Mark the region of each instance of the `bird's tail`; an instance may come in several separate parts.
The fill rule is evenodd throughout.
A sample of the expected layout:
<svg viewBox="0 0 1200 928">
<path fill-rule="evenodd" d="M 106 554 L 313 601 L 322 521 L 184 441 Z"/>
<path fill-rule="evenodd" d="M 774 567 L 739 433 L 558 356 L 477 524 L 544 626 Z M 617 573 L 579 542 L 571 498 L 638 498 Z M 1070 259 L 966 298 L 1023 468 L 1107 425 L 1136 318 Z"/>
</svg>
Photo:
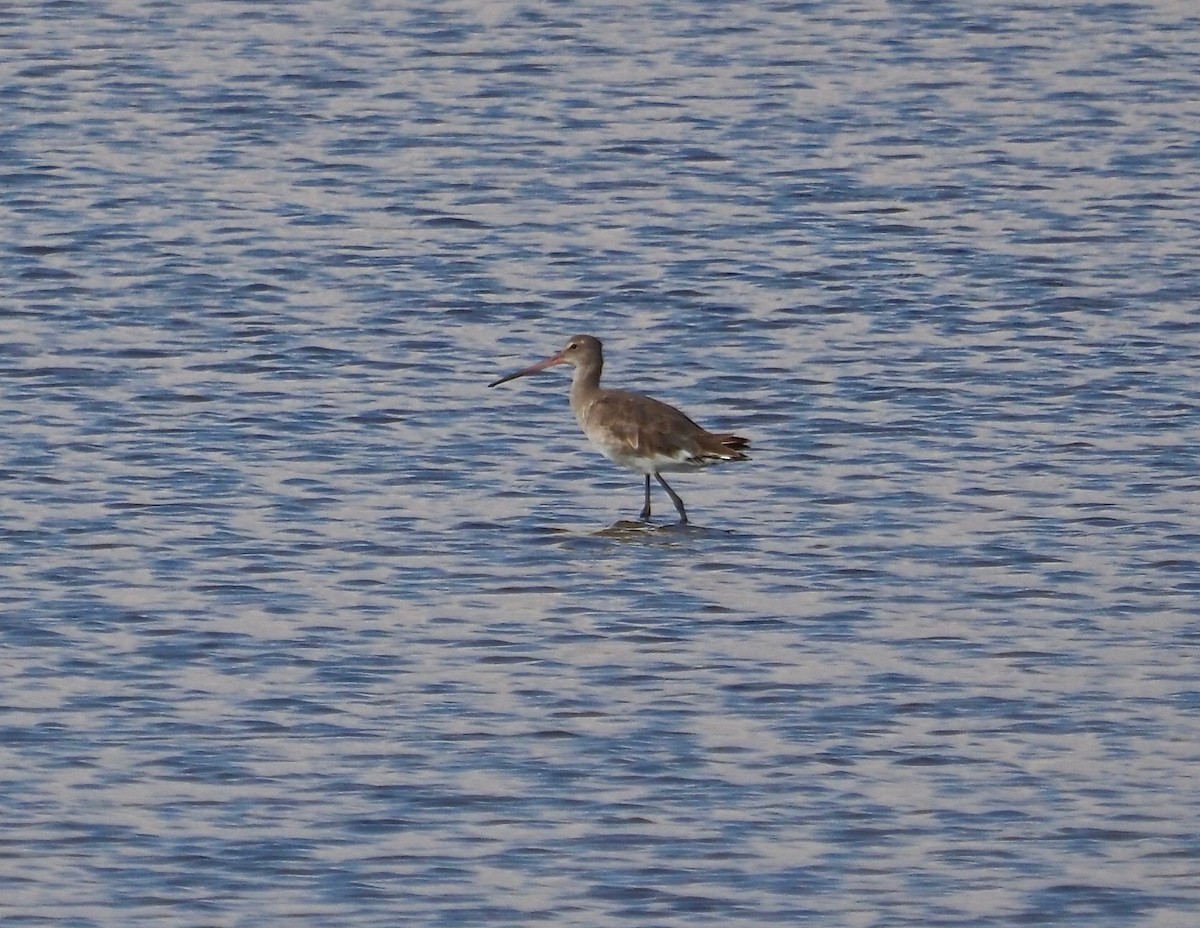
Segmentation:
<svg viewBox="0 0 1200 928">
<path fill-rule="evenodd" d="M 746 438 L 732 434 L 710 434 L 705 453 L 721 460 L 741 461 L 750 459 L 746 452 L 749 448 L 750 440 Z"/>
</svg>

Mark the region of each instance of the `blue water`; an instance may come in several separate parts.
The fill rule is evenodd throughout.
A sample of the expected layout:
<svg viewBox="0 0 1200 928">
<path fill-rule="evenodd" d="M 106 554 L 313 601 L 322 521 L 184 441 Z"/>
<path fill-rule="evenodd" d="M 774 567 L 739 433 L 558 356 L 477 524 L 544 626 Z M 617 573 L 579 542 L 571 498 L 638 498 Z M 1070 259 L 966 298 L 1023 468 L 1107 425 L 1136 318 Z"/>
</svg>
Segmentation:
<svg viewBox="0 0 1200 928">
<path fill-rule="evenodd" d="M 0 920 L 6 926 L 853 926 L 1195 926 L 1200 910 L 1200 16 L 1189 3 L 350 3 L 13 3 L 0 10 L 0 275 L 0 504 Z M 632 530 L 642 483 L 597 455 L 576 432 L 561 368 L 488 391 L 487 382 L 550 354 L 577 331 L 605 339 L 608 383 L 660 395 L 711 428 L 750 436 L 754 460 L 673 478 L 694 523 L 684 529 L 656 487 L 654 525 Z"/>
</svg>

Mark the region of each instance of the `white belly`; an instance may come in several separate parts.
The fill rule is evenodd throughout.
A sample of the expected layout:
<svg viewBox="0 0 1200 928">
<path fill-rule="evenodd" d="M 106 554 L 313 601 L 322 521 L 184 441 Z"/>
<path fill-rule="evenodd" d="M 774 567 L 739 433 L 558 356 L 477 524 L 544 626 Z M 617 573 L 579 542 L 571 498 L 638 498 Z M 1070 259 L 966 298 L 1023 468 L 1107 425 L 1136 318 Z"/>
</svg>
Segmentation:
<svg viewBox="0 0 1200 928">
<path fill-rule="evenodd" d="M 657 472 L 666 472 L 692 470 L 697 466 L 692 455 L 685 451 L 679 450 L 671 454 L 643 454 L 630 447 L 627 443 L 607 440 L 607 434 L 588 434 L 589 441 L 607 458 L 620 466 L 640 474 L 653 474 Z"/>
</svg>

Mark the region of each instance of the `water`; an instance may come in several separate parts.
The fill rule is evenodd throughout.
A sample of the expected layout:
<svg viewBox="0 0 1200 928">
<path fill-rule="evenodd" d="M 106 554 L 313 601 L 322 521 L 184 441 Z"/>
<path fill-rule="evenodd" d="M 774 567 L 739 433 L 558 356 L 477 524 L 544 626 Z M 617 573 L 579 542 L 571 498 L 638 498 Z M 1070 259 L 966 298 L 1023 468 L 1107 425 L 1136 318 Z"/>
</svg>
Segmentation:
<svg viewBox="0 0 1200 928">
<path fill-rule="evenodd" d="M 8 4 L 0 13 L 2 266 L 0 604 L 0 913 L 6 926 L 494 925 L 1193 925 L 1200 911 L 1200 477 L 1200 284 L 1200 19 L 1190 4 L 678 3 L 651 4 L 107 3 Z M 675 401 L 706 425 L 751 436 L 755 460 L 675 480 L 695 523 L 683 530 L 657 488 L 653 528 L 621 529 L 642 505 L 639 479 L 606 463 L 577 436 L 558 371 L 487 390 L 491 379 L 548 355 L 576 331 L 605 338 L 609 380 Z"/>
</svg>

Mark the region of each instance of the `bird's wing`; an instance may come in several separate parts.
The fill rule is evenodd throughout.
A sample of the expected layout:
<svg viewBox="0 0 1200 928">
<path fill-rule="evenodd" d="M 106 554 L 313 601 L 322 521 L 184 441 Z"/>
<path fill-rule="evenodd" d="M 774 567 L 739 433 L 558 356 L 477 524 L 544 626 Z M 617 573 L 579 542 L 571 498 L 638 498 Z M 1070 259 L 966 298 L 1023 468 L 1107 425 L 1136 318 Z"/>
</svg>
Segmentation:
<svg viewBox="0 0 1200 928">
<path fill-rule="evenodd" d="M 589 406 L 586 415 L 591 422 L 602 425 L 614 440 L 624 444 L 634 453 L 646 453 L 648 445 L 657 450 L 667 446 L 691 452 L 695 450 L 695 436 L 705 433 L 703 429 L 675 407 L 649 397 L 622 391 L 608 391 Z"/>
</svg>

